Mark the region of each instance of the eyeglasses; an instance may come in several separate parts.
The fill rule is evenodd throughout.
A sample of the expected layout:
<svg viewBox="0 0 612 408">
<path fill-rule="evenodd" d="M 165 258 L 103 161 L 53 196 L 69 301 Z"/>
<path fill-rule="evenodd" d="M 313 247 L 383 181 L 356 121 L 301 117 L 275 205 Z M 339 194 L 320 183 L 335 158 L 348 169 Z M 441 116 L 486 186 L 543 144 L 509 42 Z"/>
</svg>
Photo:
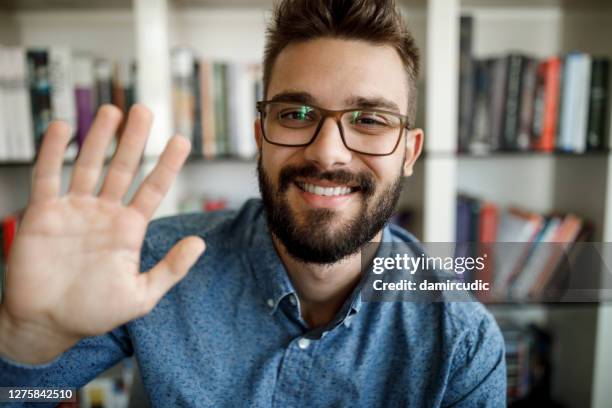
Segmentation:
<svg viewBox="0 0 612 408">
<path fill-rule="evenodd" d="M 256 105 L 261 117 L 261 127 L 264 139 L 271 144 L 290 147 L 302 147 L 310 145 L 316 138 L 325 120 L 330 117 L 334 118 L 339 128 L 342 140 L 346 148 L 357 153 L 375 156 L 384 156 L 393 154 L 399 144 L 404 128 L 408 129 L 408 117 L 392 112 L 373 109 L 360 109 L 330 110 L 295 102 L 261 101 Z"/>
</svg>

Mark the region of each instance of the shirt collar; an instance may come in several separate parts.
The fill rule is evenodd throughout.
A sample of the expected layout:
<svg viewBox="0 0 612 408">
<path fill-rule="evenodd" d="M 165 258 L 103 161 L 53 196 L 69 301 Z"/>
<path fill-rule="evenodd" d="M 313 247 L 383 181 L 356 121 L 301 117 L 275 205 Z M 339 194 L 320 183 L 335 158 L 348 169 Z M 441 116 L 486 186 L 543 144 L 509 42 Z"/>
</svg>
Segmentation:
<svg viewBox="0 0 612 408">
<path fill-rule="evenodd" d="M 270 309 L 271 315 L 276 311 L 281 300 L 285 297 L 295 292 L 280 258 L 277 253 L 272 241 L 271 235 L 267 225 L 265 215 L 262 211 L 255 221 L 252 244 L 248 250 L 248 257 L 256 278 L 257 283 L 265 297 L 264 301 Z"/>
</svg>

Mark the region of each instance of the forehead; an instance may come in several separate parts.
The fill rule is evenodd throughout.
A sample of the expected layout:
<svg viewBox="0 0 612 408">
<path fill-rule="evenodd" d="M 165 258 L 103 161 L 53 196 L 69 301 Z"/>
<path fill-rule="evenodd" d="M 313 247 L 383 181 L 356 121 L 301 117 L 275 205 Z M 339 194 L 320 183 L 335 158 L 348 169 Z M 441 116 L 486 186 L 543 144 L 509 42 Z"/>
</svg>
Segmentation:
<svg viewBox="0 0 612 408">
<path fill-rule="evenodd" d="M 293 43 L 284 48 L 275 61 L 271 74 L 266 99 L 269 99 L 282 92 L 303 92 L 311 94 L 320 106 L 330 109 L 339 109 L 346 108 L 346 101 L 361 97 L 370 99 L 383 98 L 392 101 L 399 106 L 401 112 L 406 113 L 408 102 L 408 88 L 406 71 L 397 51 L 388 45 L 375 45 L 364 41 L 324 38 L 303 42 Z"/>
</svg>

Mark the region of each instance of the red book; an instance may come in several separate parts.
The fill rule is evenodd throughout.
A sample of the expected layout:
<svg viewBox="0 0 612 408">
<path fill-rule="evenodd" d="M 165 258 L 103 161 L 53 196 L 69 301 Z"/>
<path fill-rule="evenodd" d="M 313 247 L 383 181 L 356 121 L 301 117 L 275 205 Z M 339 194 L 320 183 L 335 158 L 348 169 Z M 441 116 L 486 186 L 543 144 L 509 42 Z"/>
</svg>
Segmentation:
<svg viewBox="0 0 612 408">
<path fill-rule="evenodd" d="M 8 259 L 9 254 L 17 229 L 18 219 L 16 215 L 7 215 L 2 221 L 2 252 L 4 259 Z"/>
<path fill-rule="evenodd" d="M 557 131 L 561 68 L 561 61 L 559 57 L 552 57 L 539 64 L 538 69 L 538 81 L 542 87 L 542 108 L 541 127 L 540 134 L 536 136 L 533 147 L 537 151 L 552 152 L 555 147 L 555 139 Z"/>
<path fill-rule="evenodd" d="M 492 286 L 494 282 L 494 272 L 495 258 L 494 254 L 495 248 L 495 243 L 497 239 L 498 215 L 498 209 L 496 205 L 490 202 L 482 202 L 480 207 L 478 232 L 479 248 L 478 255 L 486 259 L 484 261 L 485 268 L 476 274 L 476 278 L 488 283 Z M 480 301 L 485 302 L 492 300 L 493 294 L 492 288 L 489 292 L 480 292 L 475 294 Z"/>
<path fill-rule="evenodd" d="M 494 243 L 497 238 L 498 212 L 497 206 L 495 204 L 488 202 L 483 202 L 481 205 L 479 219 L 479 242 L 484 243 Z"/>
</svg>

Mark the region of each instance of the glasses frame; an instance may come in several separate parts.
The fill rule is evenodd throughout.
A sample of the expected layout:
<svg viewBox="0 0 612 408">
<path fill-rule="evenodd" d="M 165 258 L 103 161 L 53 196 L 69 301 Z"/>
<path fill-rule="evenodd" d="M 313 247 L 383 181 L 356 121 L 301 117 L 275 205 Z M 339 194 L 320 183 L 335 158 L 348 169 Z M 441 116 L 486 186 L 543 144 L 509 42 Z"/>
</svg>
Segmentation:
<svg viewBox="0 0 612 408">
<path fill-rule="evenodd" d="M 325 109 L 311 104 L 289 101 L 265 100 L 256 102 L 257 111 L 260 113 L 260 125 L 263 136 L 266 142 L 274 145 L 288 147 L 305 147 L 313 143 L 318 135 L 323 124 L 327 118 L 333 118 L 338 126 L 343 144 L 349 150 L 361 154 L 372 156 L 388 156 L 393 154 L 396 150 L 398 146 L 405 129 L 410 130 L 408 117 L 391 111 L 375 109 L 368 109 L 352 108 L 337 110 Z M 365 152 L 349 147 L 345 139 L 344 130 L 341 122 L 341 118 L 345 113 L 357 110 L 364 110 L 392 115 L 400 119 L 401 126 L 399 128 L 399 133 L 395 144 L 390 153 L 371 153 Z M 264 120 L 266 119 L 265 106 L 276 103 L 300 104 L 311 107 L 319 111 L 322 115 L 312 137 L 308 142 L 300 144 L 286 144 L 270 141 L 265 133 L 264 124 Z"/>
</svg>

